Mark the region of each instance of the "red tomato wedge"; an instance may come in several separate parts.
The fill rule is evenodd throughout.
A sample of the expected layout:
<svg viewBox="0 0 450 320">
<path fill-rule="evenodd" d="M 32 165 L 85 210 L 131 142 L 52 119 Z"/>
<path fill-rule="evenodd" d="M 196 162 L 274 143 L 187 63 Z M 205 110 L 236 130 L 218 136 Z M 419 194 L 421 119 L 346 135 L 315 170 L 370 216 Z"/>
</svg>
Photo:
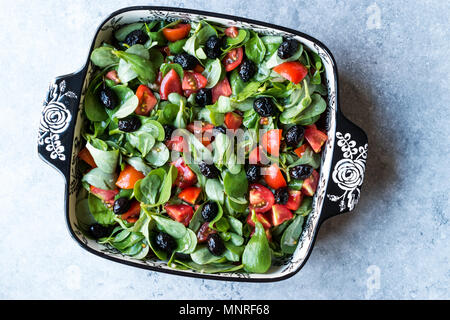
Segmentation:
<svg viewBox="0 0 450 320">
<path fill-rule="evenodd" d="M 93 168 L 96 168 L 97 166 L 92 156 L 87 148 L 85 147 L 79 152 L 78 157 L 82 160 L 88 164 Z"/>
<path fill-rule="evenodd" d="M 199 243 L 203 243 L 207 241 L 208 236 L 211 234 L 217 233 L 217 231 L 209 227 L 210 222 L 205 222 L 200 228 L 197 234 L 197 238 Z"/>
<path fill-rule="evenodd" d="M 187 149 L 188 147 L 186 142 L 185 144 L 183 137 L 179 136 L 174 136 L 176 137 L 173 137 L 169 140 L 165 142 L 165 143 L 169 150 L 180 152 L 183 152 L 183 150 L 189 150 Z"/>
<path fill-rule="evenodd" d="M 121 82 L 118 76 L 118 74 L 116 70 L 112 70 L 107 73 L 106 72 L 105 78 L 110 80 L 114 81 L 115 84 L 119 84 Z"/>
<path fill-rule="evenodd" d="M 312 196 L 315 194 L 319 180 L 320 176 L 318 172 L 315 170 L 314 170 L 311 176 L 304 180 L 302 187 L 302 193 L 307 196 Z"/>
<path fill-rule="evenodd" d="M 243 61 L 244 53 L 242 47 L 237 48 L 233 49 L 232 50 L 228 52 L 222 61 L 223 65 L 224 65 L 227 72 L 231 71 L 238 67 L 242 62 Z"/>
<path fill-rule="evenodd" d="M 249 164 L 264 164 L 268 163 L 269 159 L 268 159 L 266 154 L 264 153 L 263 148 L 264 147 L 260 146 L 251 151 L 249 155 Z"/>
<path fill-rule="evenodd" d="M 233 112 L 230 112 L 225 115 L 225 119 L 224 122 L 227 128 L 230 129 L 235 130 L 240 128 L 243 122 L 243 117 Z"/>
<path fill-rule="evenodd" d="M 214 87 L 212 89 L 212 102 L 214 103 L 218 100 L 220 96 L 224 96 L 228 97 L 231 96 L 232 92 L 232 90 L 229 82 L 226 76 L 225 78 Z"/>
<path fill-rule="evenodd" d="M 279 74 L 286 79 L 296 84 L 300 82 L 305 78 L 308 73 L 308 69 L 302 64 L 301 63 L 296 61 L 291 61 L 293 62 L 286 62 L 279 65 L 273 68 L 274 71 Z"/>
<path fill-rule="evenodd" d="M 119 190 L 118 189 L 112 190 L 105 190 L 97 188 L 91 185 L 90 188 L 90 192 L 102 200 L 106 202 L 108 202 L 114 199 L 115 197 L 119 192 Z"/>
<path fill-rule="evenodd" d="M 250 204 L 249 208 L 251 213 L 252 209 L 257 213 L 263 213 L 269 211 L 275 202 L 274 194 L 267 188 L 259 184 L 252 184 L 250 187 L 249 198 Z"/>
<path fill-rule="evenodd" d="M 213 136 L 213 133 L 214 125 L 207 123 L 201 122 L 201 127 L 195 126 L 195 123 L 190 123 L 187 127 L 187 129 L 191 132 L 201 141 L 204 146 L 207 146 L 211 144 Z"/>
<path fill-rule="evenodd" d="M 138 171 L 133 167 L 127 164 L 120 174 L 116 184 L 119 188 L 128 190 L 133 189 L 136 182 L 144 178 L 145 177 L 143 173 L 139 171 Z"/>
<path fill-rule="evenodd" d="M 207 79 L 201 74 L 196 72 L 185 71 L 183 80 L 182 85 L 182 89 L 185 90 L 189 90 L 193 92 L 206 87 L 207 83 Z"/>
<path fill-rule="evenodd" d="M 287 209 L 294 211 L 298 209 L 302 201 L 303 196 L 301 192 L 297 190 L 289 190 L 289 197 L 287 202 L 285 205 Z"/>
<path fill-rule="evenodd" d="M 238 36 L 239 32 L 238 28 L 236 27 L 230 27 L 225 30 L 225 35 L 231 38 L 236 38 Z"/>
<path fill-rule="evenodd" d="M 265 170 L 264 179 L 268 186 L 269 186 L 274 189 L 278 189 L 284 187 L 288 186 L 287 185 L 286 181 L 280 169 L 276 163 L 275 163 L 270 166 L 271 167 L 265 168 Z"/>
<path fill-rule="evenodd" d="M 191 220 L 194 213 L 193 208 L 190 206 L 185 204 L 173 205 L 169 205 L 165 204 L 165 209 L 167 213 L 172 219 L 181 223 L 187 227 L 189 224 Z"/>
<path fill-rule="evenodd" d="M 307 146 L 307 144 L 303 144 L 303 145 L 293 151 L 297 154 L 297 155 L 300 159 L 301 158 L 306 150 Z"/>
<path fill-rule="evenodd" d="M 163 30 L 163 34 L 168 41 L 174 42 L 183 39 L 187 37 L 191 29 L 191 25 L 189 24 L 178 24 L 177 26 L 170 28 L 164 28 Z"/>
<path fill-rule="evenodd" d="M 184 189 L 189 187 L 197 183 L 197 177 L 193 171 L 185 164 L 184 160 L 180 157 L 178 160 L 172 163 L 177 169 L 178 171 L 178 175 L 176 180 L 174 184 L 178 186 L 179 188 Z"/>
<path fill-rule="evenodd" d="M 139 100 L 139 104 L 135 111 L 136 114 L 143 116 L 149 116 L 150 113 L 153 109 L 157 103 L 157 100 L 150 89 L 146 86 L 144 85 L 140 85 L 136 91 L 136 95 Z"/>
<path fill-rule="evenodd" d="M 290 220 L 294 217 L 293 216 L 292 212 L 284 205 L 279 204 L 275 204 L 272 208 L 272 220 L 273 226 L 277 226 L 281 224 L 286 221 Z"/>
<path fill-rule="evenodd" d="M 121 219 L 123 220 L 127 220 L 129 223 L 128 219 L 139 215 L 141 210 L 140 202 L 136 201 L 133 201 L 130 206 L 130 209 L 125 213 L 121 215 Z"/>
<path fill-rule="evenodd" d="M 328 139 L 328 135 L 323 132 L 315 128 L 310 127 L 312 128 L 307 128 L 305 131 L 305 138 L 315 153 L 319 153 L 320 152 L 322 147 Z"/>
<path fill-rule="evenodd" d="M 193 205 L 195 205 L 196 202 L 198 198 L 201 193 L 202 189 L 198 187 L 190 187 L 181 191 L 179 195 L 178 194 L 178 198 Z"/>
<path fill-rule="evenodd" d="M 262 140 L 262 145 L 265 150 L 272 155 L 276 156 L 277 157 L 279 156 L 280 144 L 282 137 L 282 130 L 280 129 L 273 129 L 268 131 L 263 135 Z"/>
<path fill-rule="evenodd" d="M 177 93 L 181 95 L 183 94 L 181 81 L 179 76 L 177 72 L 173 69 L 171 69 L 162 80 L 160 90 L 160 95 L 162 100 L 167 100 L 170 93 Z"/>
<path fill-rule="evenodd" d="M 256 216 L 258 221 L 262 224 L 265 229 L 267 229 L 271 227 L 273 225 L 271 225 L 269 217 L 268 218 L 267 214 L 261 213 L 255 213 Z M 252 219 L 252 212 L 250 212 L 248 216 L 246 221 L 250 226 L 255 227 L 255 223 Z"/>
</svg>

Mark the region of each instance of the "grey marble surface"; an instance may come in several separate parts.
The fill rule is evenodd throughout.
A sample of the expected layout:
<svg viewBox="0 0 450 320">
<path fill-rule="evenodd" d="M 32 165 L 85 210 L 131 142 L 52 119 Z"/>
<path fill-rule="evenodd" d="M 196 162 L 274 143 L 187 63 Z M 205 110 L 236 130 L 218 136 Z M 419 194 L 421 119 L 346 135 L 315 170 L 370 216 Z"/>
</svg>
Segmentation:
<svg viewBox="0 0 450 320">
<path fill-rule="evenodd" d="M 355 1 L 285 1 L 280 8 L 279 1 L 231 0 L 153 1 L 154 4 L 195 8 L 242 16 L 285 26 L 308 33 L 324 42 L 334 54 L 339 68 L 341 103 L 344 113 L 367 132 L 370 140 L 366 179 L 360 204 L 353 213 L 336 217 L 323 225 L 310 259 L 300 273 L 286 281 L 269 284 L 247 284 L 201 280 L 154 273 L 109 262 L 83 251 L 68 235 L 64 217 L 64 179 L 36 156 L 36 141 L 41 105 L 48 83 L 53 77 L 78 70 L 84 64 L 97 25 L 113 11 L 122 7 L 149 3 L 144 1 L 12 1 L 0 0 L 0 44 L 1 83 L 0 168 L 2 202 L 0 248 L 0 299 L 96 299 L 176 299 L 180 298 L 257 299 L 450 299 L 449 168 L 450 40 L 449 25 L 450 1 L 401 1 L 373 0 Z"/>
</svg>

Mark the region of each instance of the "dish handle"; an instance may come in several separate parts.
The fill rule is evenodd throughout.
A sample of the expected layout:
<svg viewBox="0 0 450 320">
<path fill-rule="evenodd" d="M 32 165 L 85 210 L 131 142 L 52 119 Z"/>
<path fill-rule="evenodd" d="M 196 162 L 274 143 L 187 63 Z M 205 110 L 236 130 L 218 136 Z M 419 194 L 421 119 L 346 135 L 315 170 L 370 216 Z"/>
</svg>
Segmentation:
<svg viewBox="0 0 450 320">
<path fill-rule="evenodd" d="M 72 74 L 58 77 L 50 83 L 46 97 L 43 103 L 43 108 L 40 119 L 38 139 L 38 153 L 43 160 L 58 170 L 67 178 L 70 168 L 74 129 L 80 102 L 82 93 L 82 88 L 85 76 L 85 68 L 80 71 Z"/>
<path fill-rule="evenodd" d="M 323 209 L 321 215 L 321 222 L 322 222 L 334 216 L 351 211 L 355 208 L 359 200 L 364 177 L 368 150 L 368 139 L 366 133 L 356 125 L 348 120 L 340 111 L 337 115 L 337 123 L 334 150 L 331 168 L 329 175 L 327 188 L 324 201 Z"/>
</svg>

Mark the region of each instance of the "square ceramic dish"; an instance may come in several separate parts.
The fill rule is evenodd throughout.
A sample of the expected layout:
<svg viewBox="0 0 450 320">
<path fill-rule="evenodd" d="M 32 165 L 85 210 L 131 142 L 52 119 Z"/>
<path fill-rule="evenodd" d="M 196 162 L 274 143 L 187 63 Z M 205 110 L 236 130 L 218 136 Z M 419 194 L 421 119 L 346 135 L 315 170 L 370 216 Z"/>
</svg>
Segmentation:
<svg viewBox="0 0 450 320">
<path fill-rule="evenodd" d="M 338 78 L 336 64 L 329 50 L 316 39 L 297 31 L 265 23 L 232 16 L 186 9 L 161 7 L 140 6 L 126 8 L 113 13 L 102 23 L 94 36 L 85 66 L 78 72 L 56 78 L 50 85 L 40 121 L 38 144 L 38 151 L 41 158 L 62 173 L 66 180 L 65 213 L 69 231 L 73 238 L 86 250 L 101 257 L 121 263 L 149 270 L 187 276 L 222 280 L 264 282 L 281 280 L 291 277 L 302 268 L 310 254 L 320 226 L 324 221 L 333 216 L 350 211 L 354 208 L 359 199 L 364 176 L 368 145 L 367 136 L 363 131 L 344 117 L 339 108 L 338 91 Z M 321 57 L 325 68 L 326 85 L 328 90 L 326 120 L 326 128 L 329 139 L 323 149 L 320 179 L 313 203 L 313 210 L 307 218 L 298 246 L 294 254 L 287 259 L 274 264 L 266 274 L 229 273 L 205 274 L 193 271 L 174 270 L 161 261 L 153 260 L 141 261 L 130 258 L 97 243 L 93 240 L 86 238 L 77 226 L 76 211 L 77 194 L 81 186 L 81 175 L 78 170 L 78 153 L 82 147 L 81 128 L 84 116 L 83 107 L 84 95 L 94 70 L 89 58 L 91 51 L 106 40 L 111 39 L 113 32 L 122 25 L 157 19 L 199 21 L 204 19 L 227 26 L 251 29 L 263 34 L 278 35 L 294 38 Z"/>
</svg>

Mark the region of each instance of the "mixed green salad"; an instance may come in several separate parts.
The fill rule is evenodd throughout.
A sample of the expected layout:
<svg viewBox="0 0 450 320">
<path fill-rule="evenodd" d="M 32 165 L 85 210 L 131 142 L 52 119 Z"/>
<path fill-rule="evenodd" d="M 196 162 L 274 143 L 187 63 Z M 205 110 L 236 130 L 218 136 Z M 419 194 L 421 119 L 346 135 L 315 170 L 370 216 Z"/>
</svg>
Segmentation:
<svg viewBox="0 0 450 320">
<path fill-rule="evenodd" d="M 85 124 L 82 133 L 87 145 L 79 153 L 83 187 L 77 203 L 78 224 L 85 234 L 112 250 L 135 259 L 159 259 L 176 269 L 191 269 L 206 273 L 233 272 L 266 273 L 275 260 L 289 256 L 295 251 L 301 234 L 305 218 L 312 211 L 312 200 L 318 184 L 322 148 L 328 136 L 317 124 L 326 108 L 326 89 L 322 82 L 323 66 L 320 57 L 293 38 L 260 34 L 250 30 L 222 26 L 206 21 L 195 22 L 175 21 L 150 21 L 122 26 L 108 42 L 92 51 L 91 60 L 95 68 L 84 99 Z"/>
</svg>

